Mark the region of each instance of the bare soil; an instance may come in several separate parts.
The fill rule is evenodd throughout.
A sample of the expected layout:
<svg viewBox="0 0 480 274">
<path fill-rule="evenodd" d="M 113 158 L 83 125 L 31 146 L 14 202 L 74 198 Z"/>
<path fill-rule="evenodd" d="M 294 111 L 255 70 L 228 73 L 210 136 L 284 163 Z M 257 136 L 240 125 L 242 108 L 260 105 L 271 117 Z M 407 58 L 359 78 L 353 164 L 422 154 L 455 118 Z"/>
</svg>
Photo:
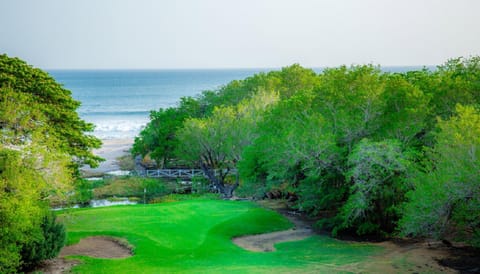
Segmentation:
<svg viewBox="0 0 480 274">
<path fill-rule="evenodd" d="M 109 237 L 99 236 L 89 237 L 80 240 L 80 242 L 76 244 L 64 247 L 60 252 L 59 257 L 63 257 L 73 255 L 77 255 L 88 256 L 98 258 L 124 258 L 132 256 L 132 252 L 130 248 L 123 242 L 119 239 Z"/>
<path fill-rule="evenodd" d="M 295 241 L 302 240 L 308 237 L 313 235 L 312 229 L 289 229 L 289 230 L 277 232 L 255 235 L 246 236 L 238 237 L 232 239 L 234 243 L 243 248 L 250 251 L 259 252 L 268 252 L 276 250 L 274 244 L 282 242 Z"/>
<path fill-rule="evenodd" d="M 380 254 L 373 256 L 370 261 L 365 262 L 363 267 L 367 272 L 378 273 L 458 273 L 458 271 L 440 264 L 439 261 L 448 257 L 449 253 L 447 249 L 437 243 L 439 242 L 396 243 L 393 241 L 385 241 L 378 243 L 370 243 L 384 248 L 384 251 Z"/>
<path fill-rule="evenodd" d="M 69 273 L 71 268 L 76 265 L 80 263 L 80 261 L 79 260 L 67 259 L 58 257 L 56 258 L 44 261 L 41 265 L 36 268 L 33 273 L 38 273 L 38 272 L 50 274 L 56 274 Z"/>
<path fill-rule="evenodd" d="M 132 256 L 132 252 L 131 248 L 125 240 L 115 238 L 102 236 L 96 236 L 92 237 L 89 237 L 82 239 L 76 244 L 64 247 L 57 258 L 45 261 L 36 271 L 53 274 L 68 273 L 72 267 L 80 263 L 81 261 L 64 258 L 67 256 L 77 255 L 82 256 L 88 256 L 98 258 L 124 258 Z"/>
<path fill-rule="evenodd" d="M 257 252 L 270 252 L 276 250 L 274 246 L 277 243 L 302 240 L 311 236 L 314 235 L 311 224 L 308 220 L 302 219 L 300 215 L 293 211 L 289 211 L 281 206 L 273 205 L 269 205 L 278 211 L 293 223 L 295 227 L 291 229 L 283 231 L 262 234 L 241 236 L 233 238 L 232 241 L 237 245 L 247 250 Z"/>
</svg>

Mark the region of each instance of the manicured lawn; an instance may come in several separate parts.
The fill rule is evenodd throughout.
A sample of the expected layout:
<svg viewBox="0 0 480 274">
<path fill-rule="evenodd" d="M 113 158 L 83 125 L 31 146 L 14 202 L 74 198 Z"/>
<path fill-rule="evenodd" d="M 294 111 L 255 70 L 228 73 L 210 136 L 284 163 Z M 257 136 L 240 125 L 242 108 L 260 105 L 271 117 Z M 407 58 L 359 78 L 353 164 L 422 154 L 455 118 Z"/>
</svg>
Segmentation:
<svg viewBox="0 0 480 274">
<path fill-rule="evenodd" d="M 88 257 L 79 257 L 85 262 L 74 268 L 72 272 L 87 273 L 169 273 L 173 272 L 206 273 L 290 273 L 300 271 L 306 273 L 351 272 L 357 272 L 356 264 L 381 251 L 379 248 L 363 244 L 346 243 L 323 236 L 315 236 L 301 241 L 276 244 L 276 252 L 262 253 L 250 252 L 234 245 L 230 239 L 234 236 L 282 230 L 293 227 L 289 221 L 275 212 L 263 209 L 250 202 L 211 200 L 193 200 L 180 202 L 148 205 L 123 206 L 72 210 L 61 215 L 67 227 L 69 244 L 77 242 L 84 237 L 94 235 L 108 235 L 125 238 L 134 248 L 134 256 L 124 259 L 96 259 Z"/>
</svg>

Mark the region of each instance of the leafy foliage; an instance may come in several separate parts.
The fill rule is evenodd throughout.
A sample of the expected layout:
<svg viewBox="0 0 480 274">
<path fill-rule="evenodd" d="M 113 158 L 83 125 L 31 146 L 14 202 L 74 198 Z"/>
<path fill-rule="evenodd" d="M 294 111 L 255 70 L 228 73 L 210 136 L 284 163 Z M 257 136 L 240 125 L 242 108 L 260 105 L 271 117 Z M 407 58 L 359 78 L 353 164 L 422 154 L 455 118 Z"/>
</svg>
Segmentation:
<svg viewBox="0 0 480 274">
<path fill-rule="evenodd" d="M 385 88 L 387 77 L 381 73 L 379 69 L 372 66 L 354 66 L 350 68 L 343 66 L 338 68 L 325 70 L 321 76 L 322 81 L 317 91 L 318 100 L 317 104 L 322 114 L 333 125 L 333 132 L 336 136 L 339 144 L 344 145 L 350 150 L 352 149 L 354 144 L 363 138 L 369 136 L 377 130 L 379 124 L 378 120 L 383 113 L 385 102 L 382 98 Z"/>
<path fill-rule="evenodd" d="M 21 253 L 23 263 L 22 268 L 27 271 L 43 260 L 56 257 L 65 243 L 66 239 L 66 234 L 64 224 L 56 222 L 56 216 L 52 213 L 43 217 L 43 220 L 41 224 L 41 229 L 38 234 L 34 239 L 23 246 Z"/>
<path fill-rule="evenodd" d="M 220 190 L 220 192 L 227 196 L 231 196 L 233 189 L 238 186 L 238 181 L 232 187 L 228 187 L 225 183 L 230 171 L 235 168 L 236 164 L 240 159 L 244 148 L 252 143 L 256 137 L 255 133 L 256 125 L 262 118 L 262 112 L 270 105 L 277 101 L 277 96 L 273 94 L 259 93 L 251 99 L 246 99 L 234 107 L 220 107 L 215 109 L 211 116 L 204 119 L 193 118 L 186 121 L 183 128 L 178 133 L 179 142 L 183 145 L 178 148 L 177 155 L 187 160 L 194 165 L 199 165 L 207 175 L 213 185 Z M 218 176 L 213 175 L 215 171 L 218 172 Z"/>
<path fill-rule="evenodd" d="M 178 140 L 176 137 L 176 131 L 180 129 L 187 118 L 194 117 L 201 117 L 202 113 L 199 102 L 198 102 L 192 98 L 186 97 L 188 98 L 182 98 L 178 108 L 161 109 L 157 111 L 151 111 L 150 116 L 151 120 L 141 132 L 139 136 L 135 138 L 135 142 L 133 146 L 132 153 L 134 155 L 139 154 L 143 156 L 150 155 L 157 163 L 160 167 L 166 167 L 174 157 L 174 153 L 178 145 Z"/>
<path fill-rule="evenodd" d="M 341 222 L 334 230 L 356 227 L 359 235 L 371 233 L 389 233 L 393 231 L 394 225 L 400 215 L 400 205 L 404 200 L 404 195 L 409 188 L 408 184 L 404 180 L 409 164 L 407 159 L 401 149 L 400 143 L 395 140 L 387 140 L 380 142 L 373 142 L 365 138 L 357 144 L 348 158 L 348 169 L 345 176 L 352 184 L 350 188 L 350 196 L 339 212 L 338 218 Z"/>
<path fill-rule="evenodd" d="M 73 179 L 77 173 L 79 165 L 88 164 L 95 167 L 100 159 L 92 154 L 92 148 L 99 147 L 100 141 L 94 137 L 84 133 L 93 130 L 92 125 L 81 120 L 76 112 L 79 103 L 71 98 L 70 92 L 54 81 L 47 73 L 31 67 L 21 60 L 0 54 L 0 216 L 1 224 L 0 233 L 0 273 L 17 272 L 21 266 L 29 267 L 41 260 L 49 257 L 57 252 L 62 242 L 60 233 L 55 232 L 57 227 L 52 223 L 48 206 L 52 197 L 60 197 L 65 200 L 65 194 L 72 189 Z"/>
<path fill-rule="evenodd" d="M 480 127 L 480 111 L 474 107 L 457 105 L 456 109 L 457 115 L 447 120 L 438 120 L 439 132 L 435 134 L 437 142 L 434 148 L 428 152 L 431 163 L 426 171 L 418 173 L 414 180 L 416 188 L 408 196 L 410 200 L 406 205 L 405 214 L 401 222 L 402 233 L 406 235 L 412 235 L 427 236 L 439 238 L 445 237 L 455 229 L 459 237 L 469 240 L 476 246 L 480 246 L 480 231 L 479 227 L 480 213 Z"/>
<path fill-rule="evenodd" d="M 0 123 L 2 130 L 11 129 L 20 137 L 19 133 L 23 132 L 28 134 L 32 127 L 42 126 L 44 133 L 50 137 L 55 139 L 58 144 L 59 149 L 72 156 L 77 166 L 79 165 L 88 164 L 95 168 L 101 159 L 97 156 L 93 155 L 91 149 L 100 147 L 101 143 L 98 139 L 85 133 L 93 130 L 93 125 L 86 122 L 80 119 L 76 111 L 80 104 L 71 97 L 71 92 L 65 89 L 50 76 L 42 70 L 33 68 L 19 59 L 15 58 L 11 58 L 5 55 L 0 55 L 0 89 L 2 89 L 2 95 L 8 89 L 16 95 L 3 95 L 2 102 L 5 102 L 16 97 L 27 103 L 28 108 L 33 105 L 36 112 L 22 116 L 31 118 L 28 125 L 24 128 L 10 128 L 16 124 L 8 123 L 12 120 Z M 27 112 L 31 111 L 27 108 Z"/>
<path fill-rule="evenodd" d="M 92 190 L 94 198 L 99 198 L 116 197 L 129 197 L 134 196 L 143 198 L 145 194 L 145 199 L 149 200 L 155 197 L 163 195 L 169 193 L 164 183 L 157 179 L 149 178 L 127 177 L 113 178 L 107 179 L 103 185 Z"/>
</svg>

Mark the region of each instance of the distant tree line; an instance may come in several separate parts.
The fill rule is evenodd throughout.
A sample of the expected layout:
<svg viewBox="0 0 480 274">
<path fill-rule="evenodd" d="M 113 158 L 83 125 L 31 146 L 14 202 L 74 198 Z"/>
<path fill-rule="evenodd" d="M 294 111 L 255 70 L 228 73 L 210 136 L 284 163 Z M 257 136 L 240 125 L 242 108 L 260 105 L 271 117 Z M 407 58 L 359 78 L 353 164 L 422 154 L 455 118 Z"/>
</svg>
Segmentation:
<svg viewBox="0 0 480 274">
<path fill-rule="evenodd" d="M 49 204 L 52 197 L 64 197 L 74 186 L 79 175 L 78 167 L 85 164 L 96 166 L 100 158 L 93 155 L 91 150 L 100 146 L 100 140 L 84 133 L 93 130 L 93 126 L 80 119 L 76 111 L 80 103 L 72 99 L 71 92 L 65 89 L 46 73 L 39 69 L 33 68 L 20 59 L 0 55 L 0 225 L 0 273 L 13 273 L 29 270 L 40 261 L 57 255 L 65 241 L 65 231 L 63 225 L 55 222 L 55 215 L 51 213 Z"/>
<path fill-rule="evenodd" d="M 233 81 L 215 91 L 205 91 L 197 97 L 182 98 L 177 106 L 150 112 L 150 121 L 135 140 L 133 154 L 148 155 L 163 167 L 186 165 L 204 169 L 211 183 L 228 198 L 236 190 L 240 194 L 261 197 L 271 194 L 290 199 L 295 207 L 319 218 L 318 226 L 331 230 L 334 235 L 345 231 L 359 234 L 419 236 L 442 238 L 454 236 L 480 247 L 480 57 L 451 59 L 433 71 L 427 69 L 398 73 L 382 72 L 379 66 L 366 65 L 325 69 L 320 74 L 295 64 L 278 71 L 256 74 L 243 80 Z M 223 171 L 214 176 L 214 169 Z"/>
</svg>

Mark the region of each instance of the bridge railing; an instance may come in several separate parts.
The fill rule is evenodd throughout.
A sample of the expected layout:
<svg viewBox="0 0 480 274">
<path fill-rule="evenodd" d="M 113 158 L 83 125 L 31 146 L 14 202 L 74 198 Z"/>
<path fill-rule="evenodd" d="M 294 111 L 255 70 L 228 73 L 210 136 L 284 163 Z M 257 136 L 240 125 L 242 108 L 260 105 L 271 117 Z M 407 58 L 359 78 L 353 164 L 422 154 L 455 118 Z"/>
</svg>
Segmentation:
<svg viewBox="0 0 480 274">
<path fill-rule="evenodd" d="M 206 177 L 204 171 L 200 169 L 157 169 L 153 170 L 136 171 L 131 174 L 135 175 L 153 178 L 188 178 L 190 179 L 194 177 L 199 177 L 201 176 Z M 217 176 L 220 170 L 214 170 L 214 175 Z M 235 174 L 237 170 L 230 170 L 231 173 Z"/>
</svg>

